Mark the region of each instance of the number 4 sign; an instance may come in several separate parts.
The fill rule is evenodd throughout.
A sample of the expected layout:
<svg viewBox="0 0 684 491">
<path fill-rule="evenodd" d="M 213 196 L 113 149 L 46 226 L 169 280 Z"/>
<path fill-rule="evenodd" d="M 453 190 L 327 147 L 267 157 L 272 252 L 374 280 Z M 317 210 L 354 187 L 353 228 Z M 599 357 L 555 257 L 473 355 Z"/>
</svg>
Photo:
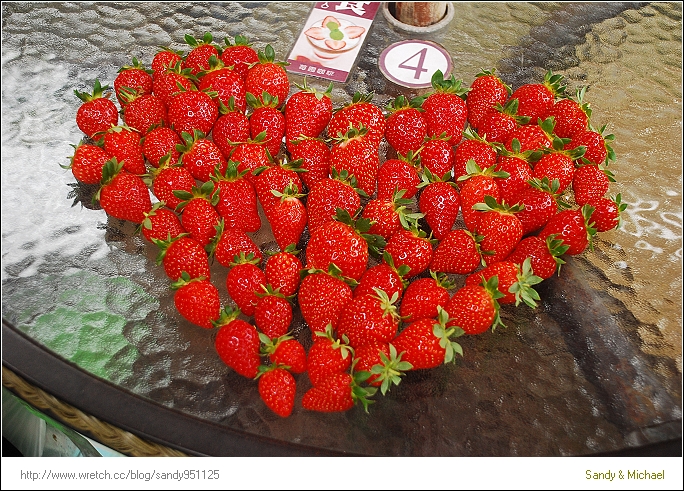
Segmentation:
<svg viewBox="0 0 684 491">
<path fill-rule="evenodd" d="M 383 74 L 390 80 L 402 86 L 412 88 L 423 88 L 431 86 L 431 79 L 436 70 L 441 70 L 445 78 L 451 73 L 452 63 L 449 53 L 441 46 L 431 41 L 415 40 L 408 40 L 392 44 L 383 51 L 379 60 L 379 67 Z"/>
</svg>

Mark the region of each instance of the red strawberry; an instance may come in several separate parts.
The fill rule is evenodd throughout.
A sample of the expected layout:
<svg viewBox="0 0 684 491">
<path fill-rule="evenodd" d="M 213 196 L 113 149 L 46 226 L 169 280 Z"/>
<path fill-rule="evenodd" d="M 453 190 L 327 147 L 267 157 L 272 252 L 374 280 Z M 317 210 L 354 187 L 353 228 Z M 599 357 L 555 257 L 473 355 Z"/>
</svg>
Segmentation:
<svg viewBox="0 0 684 491">
<path fill-rule="evenodd" d="M 524 191 L 518 195 L 517 203 L 522 205 L 523 209 L 517 212 L 516 215 L 521 223 L 524 236 L 541 229 L 558 211 L 560 207 L 566 207 L 565 202 L 559 201 L 559 187 L 558 180 L 554 180 L 551 185 L 546 177 L 541 180 L 534 178 L 529 181 L 530 186 Z"/>
<path fill-rule="evenodd" d="M 422 103 L 423 117 L 427 124 L 427 136 L 435 138 L 445 134 L 449 147 L 455 146 L 462 140 L 462 133 L 467 123 L 468 111 L 465 95 L 469 90 L 461 87 L 462 80 L 456 80 L 453 74 L 446 81 L 441 70 L 435 70 L 431 80 L 432 89 Z M 446 172 L 436 171 L 437 175 L 442 175 Z"/>
<path fill-rule="evenodd" d="M 98 200 L 103 210 L 110 216 L 140 224 L 145 218 L 145 214 L 151 210 L 152 206 L 149 190 L 141 178 L 124 170 L 124 164 L 118 162 L 113 158 L 105 163 L 100 188 L 93 199 Z"/>
<path fill-rule="evenodd" d="M 177 236 L 168 238 L 164 240 L 152 239 L 153 242 L 159 247 L 160 251 L 156 260 L 157 265 L 162 265 L 166 274 L 171 280 L 175 281 L 179 279 L 184 271 L 192 278 L 203 277 L 210 280 L 211 276 L 208 255 L 204 248 L 201 244 L 186 233 Z"/>
<path fill-rule="evenodd" d="M 169 238 L 177 237 L 186 232 L 181 223 L 177 215 L 172 211 L 164 207 L 164 202 L 158 202 L 154 204 L 149 212 L 145 213 L 145 218 L 140 226 L 140 231 L 146 240 L 153 242 L 152 239 L 165 240 Z"/>
<path fill-rule="evenodd" d="M 261 227 L 261 219 L 258 208 L 256 191 L 251 183 L 244 177 L 247 171 L 239 172 L 237 163 L 230 160 L 224 173 L 215 170 L 211 178 L 218 193 L 218 200 L 215 207 L 220 216 L 224 219 L 225 226 L 229 228 L 238 228 L 248 232 L 257 232 Z"/>
<path fill-rule="evenodd" d="M 272 98 L 277 98 L 281 106 L 285 103 L 290 89 L 289 79 L 287 73 L 283 67 L 284 63 L 275 61 L 275 52 L 270 44 L 262 50 L 257 51 L 259 62 L 251 65 L 245 78 L 245 87 L 247 92 L 251 92 L 255 97 L 260 98 L 264 92 L 269 93 Z"/>
<path fill-rule="evenodd" d="M 563 210 L 553 216 L 539 233 L 538 236 L 544 240 L 552 234 L 557 234 L 557 238 L 563 241 L 564 245 L 569 246 L 565 254 L 572 255 L 576 255 L 582 253 L 591 243 L 591 239 L 597 231 L 591 225 L 591 216 L 594 210 L 593 206 L 587 204 L 578 209 L 569 209 Z"/>
<path fill-rule="evenodd" d="M 556 235 L 551 235 L 544 240 L 536 236 L 531 236 L 523 238 L 516 247 L 512 253 L 508 256 L 507 261 L 512 262 L 520 266 L 523 265 L 526 259 L 530 259 L 532 269 L 535 275 L 544 279 L 548 279 L 556 273 L 560 271 L 560 266 L 566 262 L 561 257 L 569 247 L 559 239 L 555 239 Z"/>
<path fill-rule="evenodd" d="M 378 146 L 366 137 L 368 131 L 364 128 L 359 129 L 351 127 L 343 136 L 333 138 L 334 142 L 331 149 L 330 166 L 340 172 L 344 170 L 348 171 L 349 175 L 355 177 L 359 188 L 369 196 L 373 195 L 376 190 L 376 183 L 380 162 Z"/>
<path fill-rule="evenodd" d="M 391 299 L 396 293 L 399 300 L 401 298 L 407 283 L 404 278 L 409 269 L 408 265 L 404 265 L 399 268 L 395 267 L 393 260 L 389 253 L 383 252 L 383 261 L 380 263 L 367 269 L 363 274 L 353 291 L 354 297 L 361 295 L 374 293 L 376 288 L 384 291 Z"/>
<path fill-rule="evenodd" d="M 104 134 L 104 150 L 119 161 L 123 163 L 125 170 L 133 174 L 143 175 L 147 172 L 143 151 L 142 140 L 142 134 L 135 130 L 125 125 L 123 126 L 111 126 Z"/>
<path fill-rule="evenodd" d="M 181 222 L 183 226 L 191 235 L 194 238 L 204 246 L 208 245 L 216 235 L 216 227 L 219 223 L 221 217 L 216 210 L 215 206 L 218 201 L 218 194 L 215 190 L 213 181 L 207 181 L 200 187 L 194 186 L 191 192 L 183 191 L 178 190 L 174 191 L 175 196 L 184 200 L 176 207 L 177 211 L 181 212 Z"/>
<path fill-rule="evenodd" d="M 257 292 L 258 300 L 255 307 L 254 318 L 254 323 L 259 330 L 271 339 L 279 338 L 287 333 L 292 322 L 293 314 L 292 306 L 286 297 L 282 294 L 274 290 L 270 285 L 267 284 L 262 287 L 262 292 Z"/>
<path fill-rule="evenodd" d="M 324 140 L 320 138 L 313 138 L 305 137 L 288 141 L 288 146 L 290 149 L 291 160 L 302 160 L 300 168 L 304 170 L 301 179 L 309 192 L 318 181 L 328 178 L 331 174 L 330 161 L 330 149 Z"/>
<path fill-rule="evenodd" d="M 576 203 L 582 205 L 589 203 L 593 203 L 600 198 L 604 197 L 608 191 L 611 181 L 614 182 L 613 174 L 602 166 L 590 164 L 586 164 L 578 167 L 573 175 L 572 186 Z"/>
<path fill-rule="evenodd" d="M 476 204 L 473 208 L 484 213 L 476 228 L 476 232 L 483 236 L 480 245 L 484 260 L 487 265 L 503 260 L 510 254 L 522 237 L 523 233 L 522 225 L 516 214 L 522 209 L 521 205 L 508 206 L 504 203 L 500 204 L 491 196 L 486 195 L 483 203 Z"/>
<path fill-rule="evenodd" d="M 404 228 L 397 231 L 387 242 L 384 250 L 392 257 L 394 264 L 398 267 L 405 265 L 410 268 L 404 277 L 409 278 L 415 277 L 427 269 L 432 259 L 434 239 L 428 238 L 424 232 L 418 228 L 416 223 L 412 223 L 408 229 Z"/>
<path fill-rule="evenodd" d="M 468 161 L 472 160 L 482 169 L 488 168 L 496 164 L 497 160 L 497 144 L 487 141 L 476 133 L 471 126 L 463 132 L 465 138 L 456 148 L 454 154 L 454 163 L 453 172 L 454 180 L 458 183 L 461 177 L 467 175 L 467 165 Z"/>
<path fill-rule="evenodd" d="M 219 148 L 227 160 L 238 142 L 245 142 L 250 139 L 250 125 L 248 117 L 242 112 L 236 109 L 229 101 L 229 105 L 219 104 L 219 116 L 214 125 L 212 131 L 212 138 L 214 142 Z"/>
<path fill-rule="evenodd" d="M 290 96 L 286 103 L 284 112 L 286 124 L 286 141 L 289 142 L 302 136 L 315 138 L 320 136 L 326 128 L 332 116 L 333 110 L 331 97 L 333 86 L 331 82 L 324 92 L 308 85 L 305 77 L 302 85 L 295 84 L 299 90 Z"/>
<path fill-rule="evenodd" d="M 262 167 L 270 167 L 273 163 L 265 147 L 262 133 L 255 139 L 249 139 L 245 141 L 236 143 L 228 158 L 239 163 L 238 170 L 241 172 L 246 170 L 245 178 L 254 184 L 255 182 L 253 175 L 253 171 Z"/>
<path fill-rule="evenodd" d="M 572 149 L 583 145 L 587 149 L 582 157 L 591 163 L 597 165 L 608 165 L 615 160 L 615 153 L 610 144 L 614 141 L 614 134 L 606 134 L 606 127 L 605 125 L 598 130 L 590 129 L 585 131 L 577 132 L 566 145 L 565 148 Z"/>
<path fill-rule="evenodd" d="M 447 233 L 438 243 L 434 250 L 432 259 L 429 266 L 429 269 L 436 272 L 441 272 L 453 274 L 468 274 L 474 271 L 483 261 L 480 249 L 479 243 L 482 239 L 482 236 L 476 237 L 470 232 L 464 229 L 454 229 Z"/>
<path fill-rule="evenodd" d="M 511 99 L 518 99 L 518 114 L 522 116 L 529 116 L 531 121 L 537 121 L 540 117 L 542 120 L 553 105 L 556 98 L 564 96 L 565 87 L 563 84 L 563 76 L 558 74 L 554 75 L 550 69 L 544 76 L 544 80 L 540 83 L 531 83 L 525 84 L 516 89 L 511 95 Z"/>
<path fill-rule="evenodd" d="M 404 198 L 409 199 L 417 194 L 421 179 L 419 172 L 419 160 L 416 154 L 410 152 L 406 155 L 399 155 L 395 158 L 386 159 L 377 172 L 377 197 L 380 199 L 391 199 L 394 194 L 400 190 L 405 190 Z"/>
<path fill-rule="evenodd" d="M 246 93 L 245 85 L 243 79 L 239 74 L 223 64 L 217 57 L 213 56 L 209 58 L 209 68 L 201 71 L 197 74 L 200 79 L 198 86 L 198 90 L 208 93 L 215 94 L 215 98 L 217 102 L 226 106 L 232 104 L 238 111 L 245 112 L 247 108 Z"/>
<path fill-rule="evenodd" d="M 594 212 L 592 213 L 591 218 L 593 225 L 597 232 L 603 232 L 614 229 L 619 228 L 622 222 L 622 213 L 627 207 L 627 203 L 621 202 L 621 195 L 619 194 L 614 198 L 602 197 L 595 200 L 591 203 L 595 208 Z"/>
<path fill-rule="evenodd" d="M 496 178 L 504 179 L 510 176 L 505 171 L 496 171 L 496 165 L 482 170 L 472 159 L 467 165 L 467 174 L 458 179 L 462 182 L 460 193 L 462 215 L 467 229 L 471 231 L 476 230 L 483 212 L 473 209 L 475 204 L 483 202 L 486 195 L 492 196 L 498 202 L 500 198 L 500 192 Z"/>
<path fill-rule="evenodd" d="M 247 256 L 251 255 L 251 259 L 255 259 L 257 264 L 262 258 L 262 253 L 259 247 L 250 236 L 247 235 L 242 229 L 234 227 L 226 227 L 225 222 L 221 220 L 216 229 L 216 235 L 209 247 L 210 253 L 223 266 L 230 267 L 237 256 L 243 255 Z"/>
<path fill-rule="evenodd" d="M 339 373 L 330 375 L 317 386 L 310 388 L 304 395 L 302 401 L 303 408 L 308 410 L 320 412 L 343 412 L 352 409 L 357 401 L 361 401 L 367 413 L 367 405 L 373 401 L 367 400 L 375 393 L 374 389 L 361 387 L 351 374 L 347 373 Z"/>
<path fill-rule="evenodd" d="M 497 300 L 504 295 L 498 289 L 498 280 L 495 275 L 483 285 L 466 285 L 455 292 L 445 308 L 449 318 L 446 327 L 460 327 L 467 334 L 473 335 L 483 333 L 491 327 L 493 331 L 499 325 L 503 325 L 499 316 L 499 304 Z"/>
<path fill-rule="evenodd" d="M 331 267 L 330 271 L 314 270 L 307 271 L 301 281 L 297 298 L 302 316 L 312 332 L 325 332 L 326 327 L 329 323 L 332 328 L 336 329 L 341 311 L 352 298 L 352 289 L 341 276 L 339 268 Z"/>
<path fill-rule="evenodd" d="M 143 142 L 143 153 L 150 164 L 154 167 L 159 167 L 162 158 L 168 155 L 168 163 L 172 165 L 178 162 L 180 154 L 176 147 L 183 144 L 183 141 L 177 133 L 170 128 L 161 126 L 154 129 L 145 135 Z"/>
<path fill-rule="evenodd" d="M 504 144 L 505 148 L 509 151 L 517 153 L 532 151 L 544 148 L 551 148 L 555 137 L 553 131 L 555 123 L 551 117 L 543 121 L 540 119 L 537 124 L 529 124 L 520 126 L 513 130 Z M 514 140 L 519 141 L 515 149 L 513 144 Z"/>
<path fill-rule="evenodd" d="M 357 372 L 365 371 L 371 374 L 366 382 L 370 385 L 376 387 L 380 387 L 381 394 L 385 395 L 391 385 L 398 385 L 401 381 L 401 377 L 407 371 L 412 369 L 412 365 L 408 362 L 402 361 L 402 354 L 397 354 L 396 348 L 390 343 L 378 341 L 370 341 L 370 342 L 356 349 L 354 355 L 354 367 Z"/>
<path fill-rule="evenodd" d="M 297 291 L 301 282 L 300 274 L 303 269 L 302 261 L 296 256 L 299 252 L 292 243 L 284 249 L 269 255 L 264 266 L 264 272 L 268 283 L 276 290 L 286 296 L 293 296 Z"/>
<path fill-rule="evenodd" d="M 360 207 L 360 191 L 356 186 L 356 178 L 349 176 L 349 172 L 344 170 L 338 174 L 336 169 L 332 169 L 332 176 L 324 178 L 311 187 L 306 202 L 309 232 L 312 234 L 326 223 L 333 221 L 338 208 L 345 210 L 351 215 L 355 213 Z"/>
<path fill-rule="evenodd" d="M 586 86 L 577 91 L 575 99 L 567 97 L 557 100 L 545 115 L 545 118 L 552 117 L 555 119 L 555 133 L 560 138 L 572 138 L 577 134 L 586 131 L 588 128 L 591 111 L 589 104 L 584 102 L 584 96 L 586 92 Z"/>
<path fill-rule="evenodd" d="M 100 147 L 96 145 L 88 144 L 81 141 L 78 145 L 74 146 L 75 150 L 73 155 L 70 159 L 70 164 L 62 167 L 66 169 L 70 169 L 77 180 L 85 184 L 99 184 L 103 176 L 103 170 L 106 162 L 113 157 Z"/>
<path fill-rule="evenodd" d="M 76 122 L 79 129 L 87 136 L 96 140 L 100 139 L 99 133 L 106 132 L 110 127 L 118 125 L 119 118 L 118 110 L 115 104 L 104 92 L 109 89 L 109 86 L 102 87 L 96 78 L 92 93 L 82 92 L 74 90 L 75 94 L 82 102 L 77 111 L 76 116 Z"/>
<path fill-rule="evenodd" d="M 517 115 L 518 103 L 517 99 L 509 99 L 505 105 L 497 104 L 494 111 L 490 112 L 481 120 L 480 124 L 477 128 L 478 133 L 489 142 L 503 143 L 509 140 L 510 136 L 519 126 L 529 123 L 529 117 Z"/>
<path fill-rule="evenodd" d="M 408 323 L 412 323 L 421 319 L 430 318 L 434 319 L 438 314 L 438 307 L 445 307 L 450 298 L 449 290 L 454 286 L 443 273 L 439 274 L 431 271 L 431 276 L 417 279 L 408 285 L 401 302 L 400 313 L 403 320 Z"/>
<path fill-rule="evenodd" d="M 220 57 L 222 62 L 227 66 L 232 68 L 245 80 L 250 65 L 259 61 L 257 51 L 254 50 L 246 37 L 241 35 L 236 35 L 234 39 L 234 43 L 230 42 L 229 38 L 224 38 L 225 45 L 222 49 Z"/>
<path fill-rule="evenodd" d="M 281 200 L 282 195 L 289 187 L 291 196 L 297 194 L 302 187 L 302 183 L 299 174 L 301 173 L 300 162 L 287 160 L 286 157 L 274 164 L 258 168 L 252 171 L 252 179 L 258 199 L 266 213 L 270 212 Z M 298 188 L 296 192 L 292 192 L 294 187 Z"/>
<path fill-rule="evenodd" d="M 159 51 L 156 52 L 152 60 L 151 66 L 153 79 L 168 69 L 181 64 L 184 53 L 167 47 L 161 47 Z"/>
<path fill-rule="evenodd" d="M 231 298 L 235 303 L 240 311 L 248 316 L 253 316 L 259 299 L 257 293 L 262 291 L 262 287 L 266 284 L 266 279 L 264 273 L 257 265 L 260 259 L 256 258 L 251 254 L 240 253 L 231 264 L 231 268 L 228 272 L 226 280 L 226 284 L 228 292 Z"/>
<path fill-rule="evenodd" d="M 258 390 L 261 398 L 269 409 L 281 417 L 286 417 L 290 416 L 294 408 L 296 389 L 296 382 L 293 376 L 287 369 L 280 368 L 277 364 L 269 367 L 261 366 L 258 376 Z"/>
<path fill-rule="evenodd" d="M 333 329 L 328 325 L 323 332 L 318 332 L 314 338 L 314 342 L 307 354 L 307 373 L 310 380 L 314 386 L 320 384 L 329 376 L 345 372 L 351 365 L 353 356 L 352 350 L 346 342 L 334 337 Z"/>
<path fill-rule="evenodd" d="M 181 62 L 163 71 L 157 73 L 154 78 L 153 85 L 153 93 L 165 103 L 168 109 L 175 96 L 181 92 L 186 91 L 192 91 L 197 89 L 195 82 L 196 79 L 192 76 L 189 69 L 185 70 L 181 69 Z"/>
<path fill-rule="evenodd" d="M 196 181 L 190 172 L 180 164 L 168 164 L 168 159 L 162 159 L 158 168 L 153 168 L 151 173 L 152 179 L 152 192 L 159 201 L 165 202 L 166 206 L 173 210 L 184 200 L 175 196 L 174 191 L 184 191 L 188 193 L 192 193 L 192 188 L 196 185 Z"/>
<path fill-rule="evenodd" d="M 272 340 L 266 335 L 262 333 L 258 335 L 262 344 L 261 352 L 263 356 L 267 356 L 272 364 L 277 365 L 286 366 L 290 372 L 299 374 L 305 372 L 307 368 L 307 354 L 304 346 L 290 335 L 285 335 Z"/>
<path fill-rule="evenodd" d="M 130 92 L 125 87 L 122 91 L 122 96 L 126 102 L 123 111 L 123 118 L 126 125 L 136 130 L 145 135 L 157 127 L 166 125 L 168 120 L 166 106 L 160 98 L 152 94 L 142 94 L 138 92 Z"/>
<path fill-rule="evenodd" d="M 264 133 L 264 145 L 272 157 L 280 153 L 280 149 L 285 135 L 286 127 L 286 122 L 285 117 L 282 111 L 278 109 L 279 103 L 277 99 L 273 99 L 270 94 L 264 92 L 261 98 L 257 99 L 253 94 L 247 92 L 247 101 L 252 110 L 249 120 L 250 134 L 251 138 L 256 138 L 259 134 Z"/>
<path fill-rule="evenodd" d="M 443 176 L 447 173 L 451 173 L 454 165 L 455 152 L 452 145 L 448 142 L 444 133 L 442 136 L 434 136 L 427 139 L 420 149 L 420 162 L 423 169 L 428 169 L 431 173 L 439 176 Z"/>
<path fill-rule="evenodd" d="M 441 179 L 433 174 L 428 170 L 425 170 L 423 174 L 423 183 L 421 183 L 422 190 L 419 196 L 418 203 L 420 212 L 424 214 L 424 218 L 432 233 L 432 236 L 439 240 L 443 239 L 454 226 L 460 210 L 460 196 L 455 183 L 450 181 Z"/>
<path fill-rule="evenodd" d="M 216 171 L 222 174 L 226 172 L 227 162 L 219 148 L 211 139 L 206 138 L 205 134 L 200 130 L 195 129 L 192 134 L 187 132 L 182 132 L 183 144 L 176 147 L 180 153 L 180 161 L 184 167 L 188 169 L 194 178 L 204 183 L 210 180 Z"/>
<path fill-rule="evenodd" d="M 408 207 L 412 204 L 410 200 L 403 198 L 405 190 L 401 190 L 396 192 L 394 196 L 390 199 L 384 199 L 378 198 L 370 200 L 363 209 L 361 216 L 370 220 L 372 224 L 368 232 L 380 236 L 387 240 L 403 226 L 408 226 L 408 220 L 415 220 L 422 218 L 423 214 L 411 213 Z"/>
<path fill-rule="evenodd" d="M 397 292 L 390 298 L 384 290 L 376 289 L 372 294 L 356 295 L 345 306 L 340 315 L 337 330 L 338 335 L 342 337 L 346 336 L 349 345 L 355 349 L 373 340 L 389 342 L 396 336 L 398 330 L 400 317 L 395 304 L 399 298 Z"/>
<path fill-rule="evenodd" d="M 215 340 L 215 349 L 223 362 L 237 373 L 250 379 L 256 378 L 258 372 L 258 368 L 261 364 L 259 335 L 256 327 L 246 321 L 238 318 L 240 310 L 223 309 L 215 324 L 218 329 Z"/>
<path fill-rule="evenodd" d="M 398 353 L 402 354 L 402 361 L 411 365 L 411 370 L 421 370 L 435 368 L 443 364 L 454 361 L 454 353 L 464 355 L 461 346 L 450 338 L 457 337 L 463 334 L 463 330 L 448 323 L 450 319 L 445 309 L 438 307 L 438 316 L 431 318 L 425 318 L 412 323 L 405 327 L 392 342 Z"/>
<path fill-rule="evenodd" d="M 271 227 L 276 242 L 281 250 L 285 250 L 288 246 L 299 243 L 307 223 L 307 217 L 306 208 L 301 199 L 304 195 L 299 193 L 299 189 L 296 184 L 292 183 L 285 188 L 284 192 L 273 191 L 273 194 L 278 198 L 277 202 L 265 210 L 266 217 Z"/>
<path fill-rule="evenodd" d="M 118 73 L 114 81 L 114 86 L 116 97 L 123 108 L 129 102 L 124 95 L 125 92 L 133 93 L 137 93 L 141 95 L 147 95 L 152 94 L 153 84 L 152 70 L 147 69 L 134 57 L 131 65 L 125 65 L 119 69 Z"/>
<path fill-rule="evenodd" d="M 206 32 L 201 40 L 198 40 L 189 34 L 185 34 L 185 40 L 190 49 L 183 61 L 183 69 L 190 69 L 192 74 L 196 76 L 202 71 L 210 69 L 210 63 L 209 61 L 212 56 L 218 58 L 219 54 L 217 47 L 213 44 L 213 38 L 210 32 Z"/>
<path fill-rule="evenodd" d="M 482 119 L 489 113 L 494 111 L 496 104 L 504 105 L 509 97 L 511 90 L 495 73 L 495 69 L 490 70 L 484 70 L 476 75 L 475 79 L 471 85 L 466 97 L 468 113 L 468 121 L 472 129 L 479 130 Z"/>
<path fill-rule="evenodd" d="M 515 304 L 516 306 L 523 302 L 532 308 L 537 306 L 536 302 L 540 300 L 538 293 L 533 289 L 533 285 L 540 283 L 542 278 L 533 274 L 531 263 L 531 258 L 526 258 L 521 265 L 510 260 L 506 260 L 491 264 L 479 271 L 468 276 L 465 283 L 467 285 L 483 285 L 495 275 L 498 279 L 497 289 L 504 295 L 498 299 L 499 304 Z"/>
<path fill-rule="evenodd" d="M 402 94 L 392 101 L 387 107 L 388 115 L 386 121 L 385 134 L 385 138 L 392 148 L 400 155 L 407 155 L 409 151 L 414 153 L 419 149 L 428 133 L 428 124 L 423 114 L 421 106 L 424 99 L 420 97 L 413 98 L 409 101 Z"/>
<path fill-rule="evenodd" d="M 364 94 L 356 91 L 351 101 L 334 111 L 327 128 L 327 134 L 331 137 L 338 137 L 346 134 L 350 127 L 359 128 L 363 127 L 367 129 L 367 137 L 375 146 L 379 146 L 381 140 L 384 134 L 386 122 L 382 109 L 372 103 L 374 93 Z"/>
<path fill-rule="evenodd" d="M 189 274 L 184 272 L 179 280 L 171 284 L 171 288 L 176 290 L 174 297 L 174 303 L 177 310 L 186 320 L 200 327 L 207 329 L 211 329 L 214 327 L 213 322 L 219 318 L 221 309 L 218 289 L 207 279 L 202 277 L 196 278 L 190 278 Z"/>
<path fill-rule="evenodd" d="M 494 179 L 499 189 L 499 196 L 501 200 L 510 203 L 514 203 L 518 201 L 518 196 L 530 186 L 529 182 L 534 176 L 532 166 L 530 162 L 541 157 L 541 153 L 531 151 L 521 152 L 516 143 L 513 151 L 502 150 L 497 160 L 496 171 L 508 174 L 508 177 L 495 177 Z"/>
<path fill-rule="evenodd" d="M 554 179 L 558 179 L 560 192 L 564 191 L 572 182 L 576 168 L 574 160 L 580 158 L 585 149 L 583 146 L 572 150 L 560 150 L 557 148 L 547 150 L 535 164 L 533 173 L 534 177 L 541 179 L 546 176 L 551 183 Z M 558 145 L 562 145 L 559 140 Z"/>
<path fill-rule="evenodd" d="M 208 136 L 219 116 L 219 112 L 217 102 L 208 93 L 197 90 L 184 90 L 175 95 L 168 104 L 168 119 L 169 123 L 174 130 L 180 134 L 184 132 L 193 134 L 196 129 Z"/>
</svg>

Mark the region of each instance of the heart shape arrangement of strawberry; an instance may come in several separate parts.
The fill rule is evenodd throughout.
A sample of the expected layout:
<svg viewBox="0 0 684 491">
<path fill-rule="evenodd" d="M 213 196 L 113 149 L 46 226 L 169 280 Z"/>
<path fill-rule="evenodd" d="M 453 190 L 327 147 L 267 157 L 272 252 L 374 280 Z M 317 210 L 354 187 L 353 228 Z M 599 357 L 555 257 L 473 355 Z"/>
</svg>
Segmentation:
<svg viewBox="0 0 684 491">
<path fill-rule="evenodd" d="M 360 401 L 366 409 L 379 388 L 383 396 L 407 371 L 432 369 L 464 355 L 455 337 L 481 333 L 502 324 L 498 309 L 504 304 L 536 306 L 539 296 L 532 286 L 559 273 L 564 256 L 581 254 L 590 245 L 593 234 L 618 227 L 626 204 L 606 194 L 614 175 L 606 168 L 616 158 L 610 146 L 613 136 L 592 127 L 584 89 L 566 96 L 562 76 L 548 72 L 542 82 L 523 85 L 513 92 L 492 70 L 479 73 L 469 88 L 437 71 L 426 94 L 410 100 L 400 95 L 384 109 L 372 103 L 373 94 L 357 94 L 341 107 L 333 108 L 330 85 L 325 92 L 301 84 L 291 96 L 287 72 L 270 45 L 257 52 L 241 35 L 219 47 L 208 32 L 201 41 L 186 35 L 187 53 L 162 48 L 147 69 L 137 60 L 121 68 L 113 83 L 117 106 L 97 80 L 92 93 L 74 92 L 83 101 L 76 114 L 77 127 L 85 134 L 67 165 L 78 182 L 99 188 L 93 198 L 109 216 L 134 222 L 145 239 L 159 247 L 158 263 L 167 274 L 179 315 L 199 327 L 216 330 L 215 348 L 222 361 L 240 375 L 256 380 L 263 403 L 282 418 L 294 411 L 297 377 L 307 374 L 311 384 L 301 402 L 303 409 L 322 412 L 347 411 Z M 209 267 L 216 261 L 228 270 L 225 287 L 234 305 L 223 306 Z M 298 308 L 313 338 L 309 350 L 290 332 L 294 308 Z M 264 226 L 271 229 L 279 250 L 265 253 L 251 237 Z M 391 148 L 383 160 L 379 153 L 382 140 Z"/>
</svg>

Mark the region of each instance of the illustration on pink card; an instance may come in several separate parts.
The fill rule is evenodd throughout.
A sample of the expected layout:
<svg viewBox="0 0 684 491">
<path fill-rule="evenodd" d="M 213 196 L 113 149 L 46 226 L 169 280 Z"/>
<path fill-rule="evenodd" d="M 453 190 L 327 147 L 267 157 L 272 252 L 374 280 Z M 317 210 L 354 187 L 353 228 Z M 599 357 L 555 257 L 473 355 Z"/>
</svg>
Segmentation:
<svg viewBox="0 0 684 491">
<path fill-rule="evenodd" d="M 287 60 L 289 64 L 287 70 L 293 73 L 314 76 L 338 82 L 345 82 L 359 53 L 379 6 L 379 2 L 318 2 L 314 7 Z"/>
</svg>

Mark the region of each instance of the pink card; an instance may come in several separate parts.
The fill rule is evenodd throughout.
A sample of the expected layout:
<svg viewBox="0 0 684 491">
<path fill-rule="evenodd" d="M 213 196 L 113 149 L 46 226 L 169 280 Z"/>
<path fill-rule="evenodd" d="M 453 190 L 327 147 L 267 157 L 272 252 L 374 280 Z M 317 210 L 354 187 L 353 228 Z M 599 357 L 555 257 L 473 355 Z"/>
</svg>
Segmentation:
<svg viewBox="0 0 684 491">
<path fill-rule="evenodd" d="M 380 6 L 380 2 L 317 2 L 314 7 L 287 60 L 289 72 L 322 78 L 338 82 L 345 82 L 359 53 L 374 18 Z"/>
</svg>

